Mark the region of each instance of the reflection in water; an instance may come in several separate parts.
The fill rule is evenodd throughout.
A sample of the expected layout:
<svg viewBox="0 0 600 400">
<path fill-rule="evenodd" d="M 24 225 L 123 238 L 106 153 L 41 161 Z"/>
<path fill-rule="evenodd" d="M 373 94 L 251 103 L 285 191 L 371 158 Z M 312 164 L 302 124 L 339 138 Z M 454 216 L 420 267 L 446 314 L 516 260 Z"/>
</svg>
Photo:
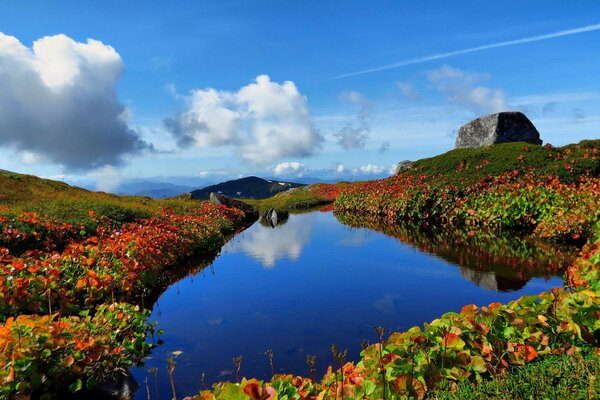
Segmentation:
<svg viewBox="0 0 600 400">
<path fill-rule="evenodd" d="M 201 378 L 204 372 L 206 385 L 225 379 L 234 379 L 232 359 L 243 355 L 242 376 L 269 379 L 271 372 L 264 350 L 273 349 L 276 373 L 307 374 L 306 355 L 317 356 L 317 373 L 324 373 L 331 359 L 330 348 L 333 343 L 341 350 L 348 349 L 349 361 L 358 360 L 362 339 L 375 340 L 374 325 L 400 331 L 432 320 L 449 311 L 458 311 L 466 304 L 486 305 L 496 301 L 507 302 L 523 295 L 534 294 L 562 284 L 562 280 L 556 277 L 570 256 L 564 249 L 507 238 L 402 226 L 381 228 L 373 223 L 371 229 L 341 225 L 331 213 L 314 212 L 309 214 L 291 215 L 287 223 L 273 228 L 257 223 L 228 243 L 210 268 L 186 277 L 166 290 L 155 305 L 151 317 L 165 333 L 161 337 L 166 343 L 154 349 L 144 366 L 131 371 L 142 388 L 136 392 L 136 400 L 147 400 L 144 382 L 147 377 L 153 393 L 155 370 L 161 399 L 172 398 L 166 360 L 175 351 L 183 351 L 178 357 L 174 378 L 179 397 L 196 393 L 203 387 Z M 341 218 L 354 226 L 367 223 Z"/>
<path fill-rule="evenodd" d="M 504 278 L 495 274 L 494 272 L 487 272 L 468 268 L 460 266 L 457 267 L 462 276 L 481 287 L 489 290 L 502 292 L 521 289 L 526 283 L 528 279 L 521 279 L 517 278 L 513 279 L 509 278 Z"/>
<path fill-rule="evenodd" d="M 497 234 L 481 231 L 476 232 L 448 227 L 427 227 L 404 223 L 390 224 L 378 219 L 344 213 L 336 213 L 336 217 L 340 222 L 353 227 L 372 229 L 397 238 L 402 242 L 413 246 L 420 250 L 437 256 L 456 265 L 461 276 L 486 289 L 501 292 L 521 289 L 533 277 L 548 277 L 562 274 L 573 261 L 577 253 L 577 248 L 573 246 L 561 245 L 545 241 L 519 237 L 512 234 Z"/>
<path fill-rule="evenodd" d="M 222 253 L 229 253 L 242 252 L 247 255 L 262 263 L 264 267 L 271 268 L 275 266 L 277 261 L 286 257 L 291 260 L 297 261 L 301 254 L 303 248 L 309 240 L 314 218 L 305 218 L 301 219 L 291 218 L 284 224 L 271 229 L 261 229 L 259 225 L 256 225 L 244 234 L 244 240 L 235 240 L 227 244 Z"/>
</svg>

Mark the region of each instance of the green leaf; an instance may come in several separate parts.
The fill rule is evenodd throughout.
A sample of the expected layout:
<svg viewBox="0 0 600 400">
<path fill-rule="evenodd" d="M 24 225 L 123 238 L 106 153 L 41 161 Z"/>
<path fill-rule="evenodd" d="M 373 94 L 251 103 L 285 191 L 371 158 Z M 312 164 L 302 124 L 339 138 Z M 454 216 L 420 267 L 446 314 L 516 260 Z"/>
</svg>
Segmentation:
<svg viewBox="0 0 600 400">
<path fill-rule="evenodd" d="M 75 393 L 81 390 L 83 385 L 81 379 L 77 379 L 76 381 L 72 383 L 69 387 L 69 391 L 73 393 Z"/>
<path fill-rule="evenodd" d="M 471 358 L 470 365 L 471 369 L 479 373 L 485 373 L 487 369 L 486 368 L 486 364 L 482 357 L 478 356 L 472 356 Z"/>
<path fill-rule="evenodd" d="M 374 392 L 376 388 L 376 384 L 373 382 L 369 380 L 365 380 L 363 384 L 364 386 L 365 393 L 368 397 L 369 396 Z"/>
</svg>

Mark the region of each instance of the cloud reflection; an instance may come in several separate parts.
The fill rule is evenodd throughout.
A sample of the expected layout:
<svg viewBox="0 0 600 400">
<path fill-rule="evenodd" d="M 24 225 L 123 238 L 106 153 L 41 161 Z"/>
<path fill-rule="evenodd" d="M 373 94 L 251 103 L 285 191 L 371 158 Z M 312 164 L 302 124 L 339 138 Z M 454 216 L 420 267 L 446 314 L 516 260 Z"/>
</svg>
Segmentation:
<svg viewBox="0 0 600 400">
<path fill-rule="evenodd" d="M 234 252 L 242 252 L 258 261 L 266 268 L 273 268 L 276 264 L 278 260 L 285 258 L 295 261 L 299 259 L 303 248 L 308 243 L 312 229 L 313 223 L 313 218 L 295 218 L 292 214 L 287 223 L 272 229 L 256 224 L 246 232 L 241 240 L 232 242 L 227 251 Z"/>
</svg>

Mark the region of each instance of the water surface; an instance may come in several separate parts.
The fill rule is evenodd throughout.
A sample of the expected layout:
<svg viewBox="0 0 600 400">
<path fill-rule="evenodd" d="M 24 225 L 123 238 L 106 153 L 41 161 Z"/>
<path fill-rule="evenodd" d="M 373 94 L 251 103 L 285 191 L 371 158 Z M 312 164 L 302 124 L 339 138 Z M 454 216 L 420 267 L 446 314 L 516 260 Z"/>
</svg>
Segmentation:
<svg viewBox="0 0 600 400">
<path fill-rule="evenodd" d="M 273 349 L 276 372 L 308 375 L 306 354 L 316 355 L 319 373 L 331 362 L 329 350 L 333 343 L 340 349 L 348 349 L 349 359 L 358 359 L 362 339 L 375 341 L 374 326 L 381 326 L 393 330 L 404 330 L 431 320 L 448 311 L 457 311 L 466 304 L 486 305 L 495 301 L 506 302 L 526 294 L 534 294 L 563 284 L 555 265 L 550 272 L 544 269 L 553 256 L 552 249 L 545 249 L 539 260 L 527 251 L 531 246 L 512 238 L 509 242 L 492 239 L 498 253 L 510 256 L 488 258 L 486 263 L 481 248 L 465 249 L 472 243 L 449 235 L 429 237 L 415 229 L 385 234 L 368 228 L 352 228 L 339 222 L 331 212 L 314 212 L 306 214 L 291 215 L 286 223 L 273 229 L 257 223 L 231 240 L 211 266 L 174 284 L 165 291 L 154 306 L 151 320 L 156 320 L 165 333 L 162 338 L 166 343 L 154 350 L 144 366 L 132 371 L 141 386 L 136 395 L 137 399 L 146 399 L 144 380 L 147 376 L 154 399 L 154 379 L 149 369 L 158 367 L 158 384 L 161 398 L 171 398 L 165 361 L 173 351 L 183 351 L 176 359 L 175 379 L 179 396 L 194 394 L 202 387 L 201 377 L 204 372 L 207 385 L 220 380 L 234 380 L 232 357 L 243 356 L 241 375 L 268 379 L 271 373 L 265 350 Z M 516 270 L 512 252 L 515 248 L 527 255 L 529 260 L 524 270 Z M 489 243 L 478 243 L 478 247 L 491 247 Z"/>
</svg>

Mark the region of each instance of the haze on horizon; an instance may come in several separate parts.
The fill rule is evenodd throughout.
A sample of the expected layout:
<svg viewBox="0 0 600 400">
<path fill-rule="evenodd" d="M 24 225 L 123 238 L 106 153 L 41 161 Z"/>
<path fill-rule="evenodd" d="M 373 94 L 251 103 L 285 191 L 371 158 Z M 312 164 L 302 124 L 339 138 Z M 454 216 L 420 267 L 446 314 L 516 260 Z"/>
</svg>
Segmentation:
<svg viewBox="0 0 600 400">
<path fill-rule="evenodd" d="M 2 6 L 0 14 L 0 168 L 78 183 L 87 183 L 108 192 L 127 180 L 157 177 L 176 183 L 184 177 L 217 181 L 253 174 L 291 180 L 302 176 L 332 179 L 364 179 L 388 175 L 397 161 L 432 156 L 451 149 L 459 126 L 480 115 L 505 110 L 521 110 L 533 121 L 545 142 L 560 145 L 600 137 L 600 8 L 596 1 L 469 2 L 366 2 L 184 1 L 169 5 L 144 2 L 62 2 L 26 1 Z"/>
</svg>

